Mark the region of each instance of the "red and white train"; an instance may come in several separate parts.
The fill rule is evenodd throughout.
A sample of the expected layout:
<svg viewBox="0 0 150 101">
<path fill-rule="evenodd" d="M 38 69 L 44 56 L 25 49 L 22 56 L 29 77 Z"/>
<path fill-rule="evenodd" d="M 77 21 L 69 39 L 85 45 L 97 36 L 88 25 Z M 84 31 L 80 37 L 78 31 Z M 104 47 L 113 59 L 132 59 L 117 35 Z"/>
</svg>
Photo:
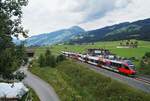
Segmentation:
<svg viewBox="0 0 150 101">
<path fill-rule="evenodd" d="M 78 60 L 86 63 L 94 65 L 98 67 L 104 68 L 110 70 L 120 73 L 124 74 L 129 76 L 137 74 L 136 73 L 136 70 L 135 72 L 134 66 L 130 60 L 117 60 L 113 58 L 113 55 L 107 56 L 110 58 L 105 59 L 107 58 L 103 58 L 103 56 L 92 56 L 80 54 L 71 52 L 62 52 L 64 56 Z"/>
</svg>

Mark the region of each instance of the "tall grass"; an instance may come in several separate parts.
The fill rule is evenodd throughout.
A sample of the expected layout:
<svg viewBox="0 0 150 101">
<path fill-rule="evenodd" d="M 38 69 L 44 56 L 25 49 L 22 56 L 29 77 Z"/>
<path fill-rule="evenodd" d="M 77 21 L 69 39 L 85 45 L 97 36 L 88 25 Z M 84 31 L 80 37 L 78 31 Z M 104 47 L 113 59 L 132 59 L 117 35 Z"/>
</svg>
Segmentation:
<svg viewBox="0 0 150 101">
<path fill-rule="evenodd" d="M 31 72 L 35 73 L 37 75 L 52 85 L 61 99 L 63 101 L 150 101 L 150 94 L 148 94 L 138 90 L 136 90 L 128 86 L 111 79 L 107 77 L 105 77 L 91 70 L 87 69 L 84 65 L 78 64 L 72 61 L 65 61 L 61 63 L 55 68 L 46 67 L 48 68 L 39 68 L 35 62 L 32 69 L 31 67 Z"/>
</svg>

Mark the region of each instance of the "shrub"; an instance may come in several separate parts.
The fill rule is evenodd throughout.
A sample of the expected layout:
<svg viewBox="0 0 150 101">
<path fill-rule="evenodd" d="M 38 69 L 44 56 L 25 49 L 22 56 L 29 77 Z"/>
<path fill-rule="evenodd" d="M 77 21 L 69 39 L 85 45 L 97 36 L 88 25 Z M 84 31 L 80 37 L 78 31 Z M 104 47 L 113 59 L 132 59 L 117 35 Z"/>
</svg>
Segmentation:
<svg viewBox="0 0 150 101">
<path fill-rule="evenodd" d="M 45 57 L 41 54 L 38 60 L 38 62 L 40 66 L 40 67 L 44 67 L 45 65 Z"/>
<path fill-rule="evenodd" d="M 150 52 L 146 52 L 145 55 L 145 57 L 150 58 Z"/>
<path fill-rule="evenodd" d="M 145 56 L 143 56 L 143 59 L 141 61 L 140 66 L 141 66 L 140 70 L 139 70 L 141 74 L 150 75 L 150 67 L 149 69 L 150 65 L 150 52 L 145 53 Z"/>
<path fill-rule="evenodd" d="M 26 76 L 24 73 L 24 72 L 19 71 L 15 73 L 17 74 L 13 76 L 15 76 L 15 80 L 16 79 L 20 81 L 22 81 Z"/>
<path fill-rule="evenodd" d="M 56 60 L 57 62 L 58 63 L 63 61 L 67 59 L 66 58 L 65 56 L 61 54 L 62 55 L 58 55 Z"/>
<path fill-rule="evenodd" d="M 49 63 L 50 62 L 49 66 L 54 67 L 56 66 L 56 60 L 55 56 L 52 55 L 50 58 L 50 59 Z"/>
<path fill-rule="evenodd" d="M 40 66 L 41 67 L 50 66 L 51 67 L 55 67 L 57 63 L 56 64 L 56 59 L 54 55 L 52 55 L 50 50 L 47 49 L 45 53 L 45 55 L 41 54 L 38 60 L 38 62 Z"/>
</svg>

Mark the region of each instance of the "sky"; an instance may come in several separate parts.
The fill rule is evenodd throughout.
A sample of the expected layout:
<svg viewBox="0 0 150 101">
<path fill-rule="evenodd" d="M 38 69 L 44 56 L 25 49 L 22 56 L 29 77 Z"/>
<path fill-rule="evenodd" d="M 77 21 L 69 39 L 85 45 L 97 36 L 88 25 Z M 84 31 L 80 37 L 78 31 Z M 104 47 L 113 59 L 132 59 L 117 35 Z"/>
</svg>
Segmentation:
<svg viewBox="0 0 150 101">
<path fill-rule="evenodd" d="M 29 36 L 38 35 L 38 34 L 50 32 L 62 29 L 71 27 L 72 26 L 79 26 L 85 29 L 86 30 L 91 30 L 100 28 L 111 25 L 129 21 L 130 22 L 142 19 L 150 18 L 150 0 L 29 0 L 29 2 L 28 6 L 23 8 L 23 25 L 25 29 L 29 30 Z"/>
</svg>

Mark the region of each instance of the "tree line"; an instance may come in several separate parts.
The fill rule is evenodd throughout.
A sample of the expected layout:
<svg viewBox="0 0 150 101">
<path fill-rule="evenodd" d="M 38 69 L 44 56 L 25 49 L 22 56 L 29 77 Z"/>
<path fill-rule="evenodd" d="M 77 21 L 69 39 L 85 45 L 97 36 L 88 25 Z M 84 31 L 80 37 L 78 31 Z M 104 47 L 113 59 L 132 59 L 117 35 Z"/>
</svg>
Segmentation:
<svg viewBox="0 0 150 101">
<path fill-rule="evenodd" d="M 120 42 L 120 46 L 126 46 L 134 48 L 137 48 L 138 46 L 138 41 L 126 40 L 128 41 L 122 41 Z"/>
<path fill-rule="evenodd" d="M 56 67 L 56 65 L 62 61 L 66 60 L 65 56 L 61 54 L 62 55 L 59 55 L 56 57 L 53 55 L 49 49 L 48 48 L 44 54 L 40 54 L 39 59 L 38 57 L 38 62 L 40 67 L 48 67 L 46 66 L 51 67 Z"/>
</svg>

